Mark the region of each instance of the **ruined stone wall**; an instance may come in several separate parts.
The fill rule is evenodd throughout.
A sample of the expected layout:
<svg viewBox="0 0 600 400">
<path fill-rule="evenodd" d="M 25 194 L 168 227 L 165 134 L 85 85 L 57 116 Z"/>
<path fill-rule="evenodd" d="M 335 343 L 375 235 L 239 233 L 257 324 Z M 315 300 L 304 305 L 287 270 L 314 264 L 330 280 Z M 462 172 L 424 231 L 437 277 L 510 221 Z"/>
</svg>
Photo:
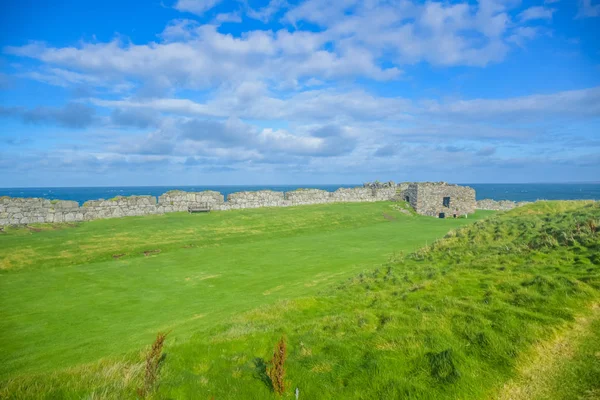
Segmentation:
<svg viewBox="0 0 600 400">
<path fill-rule="evenodd" d="M 373 190 L 369 188 L 341 188 L 331 193 L 331 202 L 364 202 L 377 201 L 373 196 Z"/>
<path fill-rule="evenodd" d="M 290 206 L 289 202 L 285 200 L 284 192 L 280 192 L 268 190 L 264 190 L 260 191 L 249 191 L 233 193 L 227 196 L 227 209 L 259 208 L 260 207 L 275 207 Z"/>
<path fill-rule="evenodd" d="M 223 195 L 217 192 L 203 192 L 193 193 L 174 191 L 159 196 L 159 203 L 155 196 L 120 196 L 107 200 L 94 200 L 86 201 L 80 208 L 78 203 L 74 201 L 50 200 L 35 198 L 14 198 L 4 197 L 0 199 L 0 226 L 11 225 L 22 225 L 36 223 L 50 223 L 73 222 L 129 216 L 139 216 L 181 211 L 187 211 L 188 206 L 200 206 L 206 203 L 217 205 L 223 203 Z"/>
<path fill-rule="evenodd" d="M 395 188 L 396 184 L 392 181 L 384 182 L 374 181 L 376 182 L 367 182 L 363 184 L 364 189 L 365 188 L 378 189 L 387 188 Z"/>
<path fill-rule="evenodd" d="M 207 205 L 214 208 L 223 204 L 224 200 L 224 196 L 219 192 L 214 191 L 192 192 L 187 192 L 178 190 L 174 190 L 165 193 L 159 196 L 158 199 L 159 208 L 161 212 L 187 211 L 189 206 L 190 207 L 198 208 Z"/>
<path fill-rule="evenodd" d="M 61 222 L 79 221 L 83 220 L 83 215 L 80 210 L 78 203 L 73 201 L 51 200 L 36 198 L 20 198 L 0 197 L 0 226 L 7 225 L 19 225 L 32 223 Z"/>
<path fill-rule="evenodd" d="M 138 216 L 161 213 L 157 207 L 156 198 L 153 196 L 119 196 L 108 200 L 94 200 L 86 201 L 79 209 L 83 215 L 83 220 L 90 220 L 121 217 L 128 216 Z"/>
<path fill-rule="evenodd" d="M 331 193 L 327 191 L 318 189 L 298 189 L 298 190 L 287 192 L 285 194 L 285 199 L 289 201 L 290 205 L 298 205 L 321 204 L 329 203 L 332 201 L 331 197 Z"/>
<path fill-rule="evenodd" d="M 416 183 L 412 182 L 402 182 L 397 184 L 397 190 L 402 191 L 406 190 L 411 184 L 413 185 Z"/>
<path fill-rule="evenodd" d="M 421 215 L 437 216 L 441 213 L 445 213 L 446 217 L 451 216 L 456 213 L 458 215 L 469 214 L 475 212 L 476 205 L 475 190 L 469 187 L 448 184 L 444 182 L 434 183 L 425 182 L 423 183 L 416 183 L 417 189 L 417 205 L 414 209 Z M 450 197 L 450 202 L 449 207 L 445 207 L 443 203 L 444 197 Z"/>
<path fill-rule="evenodd" d="M 476 209 L 487 210 L 504 211 L 513 209 L 514 208 L 528 204 L 531 202 L 522 201 L 524 202 L 517 202 L 506 200 L 497 201 L 489 199 L 486 199 L 477 201 Z"/>
<path fill-rule="evenodd" d="M 207 204 L 213 210 L 224 210 L 265 207 L 281 207 L 310 204 L 323 204 L 339 202 L 368 202 L 392 200 L 404 200 L 404 196 L 409 196 L 409 204 L 418 211 L 424 210 L 430 215 L 438 215 L 427 209 L 427 203 L 437 201 L 440 194 L 427 191 L 421 192 L 421 183 L 404 183 L 397 185 L 386 183 L 354 188 L 341 188 L 333 192 L 315 189 L 301 189 L 285 193 L 267 190 L 261 191 L 231 193 L 225 202 L 222 193 L 212 191 L 196 192 L 170 191 L 158 197 L 150 196 L 140 196 L 118 197 L 108 200 L 91 200 L 84 203 L 81 207 L 74 201 L 51 200 L 31 198 L 26 199 L 4 197 L 0 198 L 0 226 L 83 221 L 99 219 L 158 214 L 181 211 L 187 211 L 189 207 L 201 207 Z M 453 188 L 444 190 L 456 199 L 462 199 L 459 195 L 460 187 L 448 185 Z M 462 207 L 463 212 L 468 211 Z M 471 197 L 467 196 L 469 202 Z"/>
<path fill-rule="evenodd" d="M 397 187 L 394 186 L 392 187 L 376 188 L 372 189 L 372 195 L 375 199 L 375 201 L 384 201 L 392 199 L 396 196 L 397 192 Z"/>
<path fill-rule="evenodd" d="M 397 185 L 396 195 L 392 198 L 396 201 L 407 201 L 413 209 L 417 210 L 418 187 L 416 183 L 410 183 L 404 182 L 406 183 L 401 183 Z"/>
</svg>

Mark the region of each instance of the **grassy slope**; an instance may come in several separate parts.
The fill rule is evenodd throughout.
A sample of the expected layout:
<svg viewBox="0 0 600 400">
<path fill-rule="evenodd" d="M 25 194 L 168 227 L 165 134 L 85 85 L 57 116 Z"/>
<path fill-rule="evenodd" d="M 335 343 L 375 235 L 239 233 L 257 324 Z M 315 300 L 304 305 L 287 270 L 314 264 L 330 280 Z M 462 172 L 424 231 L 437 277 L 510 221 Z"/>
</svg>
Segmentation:
<svg viewBox="0 0 600 400">
<path fill-rule="evenodd" d="M 485 399 L 520 393 L 518 385 L 535 386 L 537 391 L 523 398 L 547 399 L 596 398 L 600 390 L 600 369 L 598 365 L 600 326 L 596 305 L 600 299 L 600 233 L 593 227 L 600 225 L 599 203 L 538 203 L 449 233 L 446 238 L 409 256 L 390 260 L 386 265 L 358 274 L 316 295 L 259 307 L 193 336 L 190 340 L 169 342 L 155 398 L 229 398 L 260 399 L 273 397 L 264 374 L 264 362 L 271 356 L 274 343 L 285 333 L 288 345 L 287 377 L 288 389 L 284 398 L 293 398 L 293 389 L 300 388 L 300 398 L 365 398 Z M 0 386 L 0 397 L 77 398 L 133 398 L 143 376 L 143 354 L 131 354 L 120 360 L 112 359 L 40 376 L 20 377 Z M 545 353 L 562 341 L 567 347 L 560 345 L 556 354 Z"/>
<path fill-rule="evenodd" d="M 600 206 L 581 203 L 543 203 L 524 208 L 449 234 L 446 239 L 412 255 L 344 282 L 326 295 L 284 303 L 252 312 L 225 326 L 215 328 L 211 337 L 200 336 L 189 342 L 170 347 L 157 397 L 184 398 L 199 396 L 222 398 L 266 398 L 270 390 L 261 377 L 262 362 L 270 357 L 273 345 L 282 334 L 286 334 L 289 347 L 288 371 L 289 397 L 297 386 L 305 398 L 420 398 L 437 399 L 496 398 L 505 382 L 516 375 L 523 355 L 535 344 L 577 324 L 576 316 L 589 311 L 587 305 L 600 300 L 600 233 L 592 227 L 600 225 Z M 600 388 L 600 371 L 597 366 L 598 323 L 593 323 L 582 340 L 573 345 L 578 351 L 571 361 L 563 362 L 556 375 L 559 379 L 580 378 L 566 383 L 555 380 L 552 398 L 568 399 L 579 393 L 597 393 Z"/>
<path fill-rule="evenodd" d="M 441 236 L 450 229 L 474 220 L 443 220 L 405 215 L 397 211 L 394 203 L 370 203 L 245 210 L 197 215 L 183 213 L 88 222 L 72 227 L 57 227 L 40 226 L 41 232 L 15 228 L 0 236 L 0 344 L 0 377 L 58 369 L 141 348 L 160 330 L 174 330 L 169 341 L 182 340 L 192 332 L 204 329 L 236 314 L 278 300 L 314 294 L 324 285 L 386 260 L 392 252 L 413 250 Z M 161 250 L 146 257 L 144 251 Z"/>
</svg>

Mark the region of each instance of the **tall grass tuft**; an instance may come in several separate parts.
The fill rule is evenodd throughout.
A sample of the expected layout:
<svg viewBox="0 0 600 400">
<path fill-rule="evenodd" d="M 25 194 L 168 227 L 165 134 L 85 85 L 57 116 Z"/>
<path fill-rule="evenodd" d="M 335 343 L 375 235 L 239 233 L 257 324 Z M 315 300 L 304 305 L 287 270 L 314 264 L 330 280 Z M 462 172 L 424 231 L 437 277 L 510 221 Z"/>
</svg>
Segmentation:
<svg viewBox="0 0 600 400">
<path fill-rule="evenodd" d="M 285 391 L 285 363 L 287 355 L 287 351 L 285 338 L 283 335 L 280 340 L 275 347 L 273 357 L 270 362 L 270 366 L 268 370 L 268 375 L 271 380 L 272 386 L 275 393 L 282 395 Z"/>
<path fill-rule="evenodd" d="M 168 333 L 163 333 L 159 332 L 151 348 L 146 357 L 145 370 L 144 386 L 138 389 L 138 393 L 141 397 L 145 397 L 153 391 L 156 387 L 159 371 L 161 363 L 164 358 L 163 349 L 165 340 Z"/>
<path fill-rule="evenodd" d="M 460 378 L 460 374 L 455 364 L 452 349 L 448 349 L 438 353 L 430 352 L 426 354 L 429 364 L 431 376 L 441 382 L 450 383 L 454 382 Z"/>
<path fill-rule="evenodd" d="M 596 220 L 590 219 L 588 222 L 588 226 L 591 232 L 594 234 L 598 231 L 598 225 Z"/>
</svg>

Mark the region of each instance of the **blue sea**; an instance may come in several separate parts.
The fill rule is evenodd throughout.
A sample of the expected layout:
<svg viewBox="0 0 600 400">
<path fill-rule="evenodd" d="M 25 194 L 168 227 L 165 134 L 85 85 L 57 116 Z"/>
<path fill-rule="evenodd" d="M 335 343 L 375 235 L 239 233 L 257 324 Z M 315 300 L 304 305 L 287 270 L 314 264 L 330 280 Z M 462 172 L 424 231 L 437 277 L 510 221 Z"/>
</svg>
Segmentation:
<svg viewBox="0 0 600 400">
<path fill-rule="evenodd" d="M 333 191 L 341 187 L 350 187 L 363 186 L 359 184 L 326 184 L 317 184 L 313 185 L 263 185 L 217 186 L 160 186 L 102 187 L 10 188 L 0 188 L 0 196 L 23 197 L 37 197 L 49 199 L 74 200 L 81 204 L 87 200 L 108 199 L 116 196 L 145 195 L 158 196 L 170 190 L 198 191 L 211 190 L 218 191 L 226 196 L 232 192 L 264 190 L 288 191 L 300 188 L 312 188 Z M 589 199 L 600 200 L 600 183 L 562 183 L 558 184 L 464 184 L 475 188 L 477 199 L 485 199 L 521 201 L 534 201 L 539 199 L 554 200 L 564 200 Z"/>
</svg>

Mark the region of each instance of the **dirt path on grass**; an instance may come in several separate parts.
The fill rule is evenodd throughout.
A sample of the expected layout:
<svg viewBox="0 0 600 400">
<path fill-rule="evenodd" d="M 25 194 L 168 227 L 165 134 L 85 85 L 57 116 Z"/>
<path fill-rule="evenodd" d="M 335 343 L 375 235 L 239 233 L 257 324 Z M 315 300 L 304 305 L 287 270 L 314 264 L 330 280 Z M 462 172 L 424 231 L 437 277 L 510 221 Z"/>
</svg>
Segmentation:
<svg viewBox="0 0 600 400">
<path fill-rule="evenodd" d="M 569 363 L 573 361 L 579 346 L 585 340 L 594 335 L 592 323 L 600 321 L 600 303 L 594 303 L 584 315 L 577 318 L 573 326 L 568 330 L 560 332 L 550 339 L 536 345 L 520 360 L 517 377 L 506 383 L 497 396 L 492 397 L 499 400 L 526 400 L 563 398 L 553 392 L 564 378 L 563 374 Z M 600 398 L 599 390 L 594 390 L 579 398 L 583 400 Z M 597 362 L 600 363 L 600 354 L 588 354 L 592 358 L 597 358 Z"/>
</svg>

